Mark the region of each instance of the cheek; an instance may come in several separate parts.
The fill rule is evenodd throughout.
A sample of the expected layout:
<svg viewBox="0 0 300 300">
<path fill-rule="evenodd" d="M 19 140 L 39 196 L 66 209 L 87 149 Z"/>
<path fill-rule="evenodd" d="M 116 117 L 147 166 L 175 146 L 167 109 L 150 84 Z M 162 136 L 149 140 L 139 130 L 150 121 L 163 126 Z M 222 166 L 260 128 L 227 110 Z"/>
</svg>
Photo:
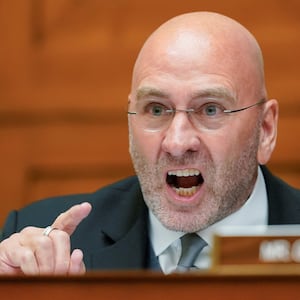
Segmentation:
<svg viewBox="0 0 300 300">
<path fill-rule="evenodd" d="M 245 155 L 250 158 L 256 157 L 258 149 L 259 136 L 258 125 L 253 121 L 254 119 L 247 120 L 241 124 L 239 126 L 237 130 L 232 130 L 231 143 L 231 151 L 234 159 L 239 159 L 245 157 Z"/>
<path fill-rule="evenodd" d="M 220 132 L 220 131 L 216 134 L 212 136 L 206 136 L 202 138 L 202 141 L 210 155 L 212 160 L 216 166 L 224 164 L 225 161 L 231 160 L 231 157 L 234 156 L 236 151 L 237 151 L 236 147 L 237 141 L 235 136 L 232 136 L 228 135 L 228 131 L 224 131 Z"/>
<path fill-rule="evenodd" d="M 161 145 L 161 139 L 159 133 L 149 133 L 138 129 L 133 126 L 130 130 L 130 152 L 132 153 L 133 150 L 136 151 L 139 156 L 142 157 L 148 161 L 146 162 L 154 162 L 156 161 L 158 156 L 159 156 Z"/>
<path fill-rule="evenodd" d="M 212 140 L 206 139 L 206 144 L 209 150 L 213 160 L 216 165 L 223 165 L 227 162 L 231 162 L 235 160 L 239 159 L 240 156 L 243 156 L 243 152 L 247 150 L 249 142 L 253 136 L 253 129 L 247 126 L 242 128 L 240 124 L 240 127 L 236 127 L 232 126 L 229 128 L 224 128 L 224 130 L 220 131 L 217 136 L 214 136 Z"/>
</svg>

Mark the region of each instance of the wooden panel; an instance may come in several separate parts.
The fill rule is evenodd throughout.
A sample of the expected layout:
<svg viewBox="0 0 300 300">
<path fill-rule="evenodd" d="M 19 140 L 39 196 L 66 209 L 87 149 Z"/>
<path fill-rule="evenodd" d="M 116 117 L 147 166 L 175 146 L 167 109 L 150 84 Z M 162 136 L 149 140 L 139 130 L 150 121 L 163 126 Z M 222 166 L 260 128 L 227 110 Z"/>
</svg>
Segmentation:
<svg viewBox="0 0 300 300">
<path fill-rule="evenodd" d="M 1 295 L 6 298 L 17 299 L 40 299 L 42 294 L 43 300 L 50 300 L 55 299 L 59 300 L 70 299 L 76 300 L 87 299 L 99 299 L 100 294 L 102 299 L 109 299 L 113 300 L 122 299 L 142 300 L 163 299 L 169 300 L 184 299 L 197 299 L 201 294 L 201 298 L 219 300 L 240 300 L 242 295 L 242 300 L 263 300 L 267 299 L 278 300 L 286 299 L 287 295 L 291 299 L 298 299 L 299 295 L 299 268 L 295 271 L 291 270 L 283 274 L 276 270 L 270 270 L 264 273 L 259 272 L 246 275 L 240 272 L 236 272 L 232 274 L 220 273 L 209 273 L 205 272 L 201 273 L 177 275 L 171 275 L 167 276 L 160 274 L 141 272 L 129 272 L 97 273 L 86 276 L 56 277 L 0 277 L 0 283 Z"/>
<path fill-rule="evenodd" d="M 51 114 L 41 118 L 31 118 L 30 121 L 25 118 L 26 125 L 19 119 L 14 126 L 6 123 L 0 130 L 0 138 L 1 142 L 0 153 L 2 160 L 2 172 L 0 172 L 1 192 L 3 196 L 3 201 L 0 214 L 3 220 L 8 211 L 14 208 L 19 208 L 32 201 L 57 194 L 68 194 L 78 192 L 86 192 L 93 191 L 107 183 L 133 174 L 128 151 L 127 130 L 125 115 L 113 118 L 114 124 L 105 123 L 105 118 L 82 115 L 69 119 L 64 117 L 60 118 Z"/>
<path fill-rule="evenodd" d="M 280 163 L 282 164 L 287 163 L 291 161 L 300 163 L 300 142 L 298 138 L 299 137 L 300 121 L 299 115 L 295 114 L 296 115 L 285 115 L 280 117 L 278 129 L 278 134 L 277 145 L 272 157 L 272 161 L 276 163 Z"/>
<path fill-rule="evenodd" d="M 104 186 L 133 174 L 133 171 L 130 163 L 122 165 L 122 164 L 105 163 L 88 165 L 89 164 L 80 165 L 75 163 L 71 165 L 60 164 L 55 166 L 51 165 L 43 166 L 45 165 L 30 166 L 27 170 L 27 175 L 25 181 L 25 185 L 26 189 L 23 195 L 23 202 L 21 206 L 32 201 L 52 196 L 63 195 L 78 193 L 84 193 L 93 192 Z"/>
</svg>

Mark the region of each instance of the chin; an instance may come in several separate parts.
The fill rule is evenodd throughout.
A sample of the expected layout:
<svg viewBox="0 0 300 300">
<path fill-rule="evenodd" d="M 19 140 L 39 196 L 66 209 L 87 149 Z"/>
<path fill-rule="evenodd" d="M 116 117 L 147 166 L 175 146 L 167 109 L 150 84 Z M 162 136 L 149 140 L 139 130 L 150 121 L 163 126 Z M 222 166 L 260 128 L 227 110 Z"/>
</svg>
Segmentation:
<svg viewBox="0 0 300 300">
<path fill-rule="evenodd" d="M 166 213 L 158 214 L 157 216 L 160 221 L 164 226 L 170 230 L 174 231 L 187 232 L 196 232 L 204 229 L 210 225 L 210 222 L 205 217 L 198 213 L 184 212 L 180 211 L 179 213 L 178 211 L 170 213 L 170 210 Z"/>
</svg>

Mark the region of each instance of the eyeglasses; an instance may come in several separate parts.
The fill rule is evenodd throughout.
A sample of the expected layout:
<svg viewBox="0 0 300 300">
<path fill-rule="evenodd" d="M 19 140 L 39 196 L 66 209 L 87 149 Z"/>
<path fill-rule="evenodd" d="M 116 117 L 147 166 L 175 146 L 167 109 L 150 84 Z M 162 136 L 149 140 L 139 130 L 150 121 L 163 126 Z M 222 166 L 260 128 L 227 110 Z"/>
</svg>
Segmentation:
<svg viewBox="0 0 300 300">
<path fill-rule="evenodd" d="M 127 115 L 134 115 L 137 123 L 142 128 L 147 131 L 160 131 L 169 127 L 176 113 L 182 112 L 187 114 L 190 121 L 197 129 L 208 129 L 213 130 L 218 129 L 224 125 L 228 116 L 229 115 L 249 109 L 256 106 L 264 104 L 266 100 L 262 98 L 261 100 L 251 105 L 242 108 L 234 109 L 226 109 L 219 103 L 210 102 L 200 105 L 199 107 L 183 109 L 176 109 L 168 107 L 165 103 L 153 102 L 145 103 L 141 105 L 138 105 L 136 111 L 128 111 Z"/>
</svg>

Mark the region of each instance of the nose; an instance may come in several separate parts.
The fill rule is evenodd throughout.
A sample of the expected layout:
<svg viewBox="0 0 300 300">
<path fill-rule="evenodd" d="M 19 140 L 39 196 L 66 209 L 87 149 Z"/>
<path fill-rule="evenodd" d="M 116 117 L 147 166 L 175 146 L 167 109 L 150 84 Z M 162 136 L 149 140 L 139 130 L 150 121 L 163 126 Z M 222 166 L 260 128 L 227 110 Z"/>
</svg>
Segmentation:
<svg viewBox="0 0 300 300">
<path fill-rule="evenodd" d="M 187 112 L 176 112 L 174 117 L 170 125 L 166 130 L 162 144 L 162 148 L 164 152 L 166 152 L 175 157 L 179 157 L 183 155 L 187 152 L 194 152 L 198 151 L 201 143 L 199 136 L 199 131 L 194 127 L 189 118 Z"/>
</svg>

